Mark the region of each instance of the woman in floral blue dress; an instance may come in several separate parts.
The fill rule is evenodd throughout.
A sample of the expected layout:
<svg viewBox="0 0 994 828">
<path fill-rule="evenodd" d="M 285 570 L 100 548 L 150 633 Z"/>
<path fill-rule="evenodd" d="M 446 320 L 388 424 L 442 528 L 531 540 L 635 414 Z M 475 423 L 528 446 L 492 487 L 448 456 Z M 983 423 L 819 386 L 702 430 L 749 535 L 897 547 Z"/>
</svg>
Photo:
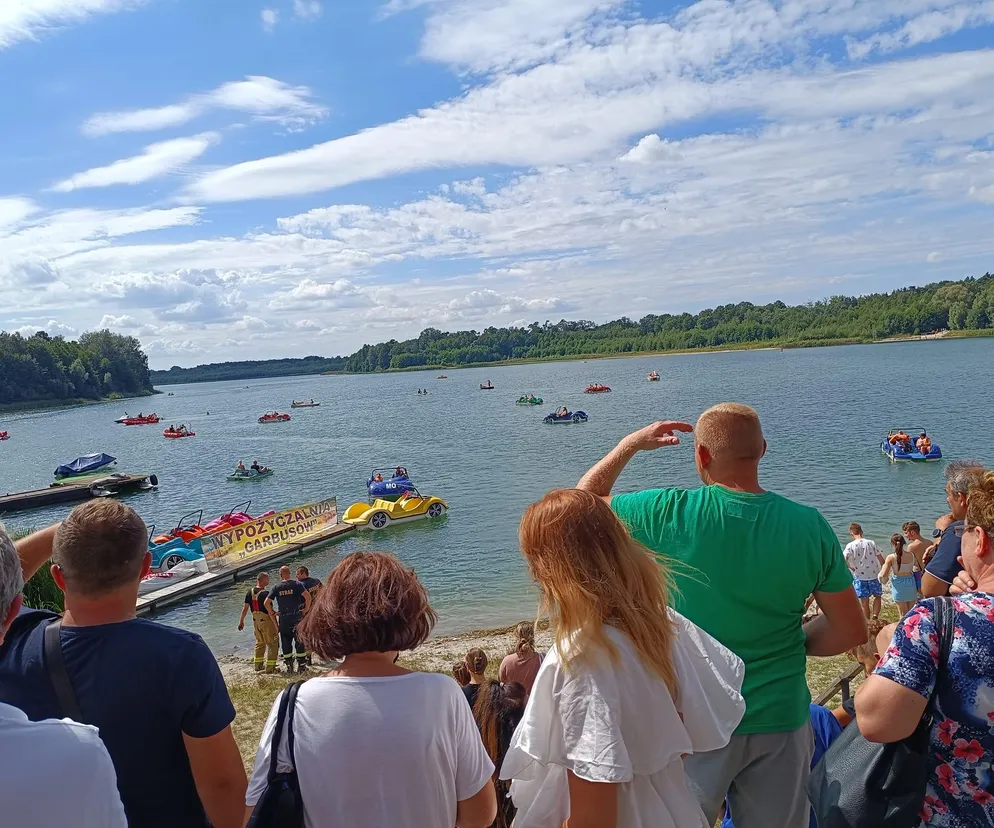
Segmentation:
<svg viewBox="0 0 994 828">
<path fill-rule="evenodd" d="M 931 737 L 931 771 L 921 811 L 923 825 L 941 828 L 994 827 L 994 587 L 994 472 L 986 472 L 981 481 L 970 489 L 966 522 L 956 530 L 962 533 L 962 561 L 967 575 L 962 580 L 973 590 L 954 597 L 955 635 L 947 665 L 938 670 L 939 636 L 934 620 L 934 599 L 920 600 L 898 625 L 890 648 L 856 697 L 857 722 L 864 736 L 874 742 L 895 742 L 912 734 L 934 689 L 935 713 Z"/>
</svg>

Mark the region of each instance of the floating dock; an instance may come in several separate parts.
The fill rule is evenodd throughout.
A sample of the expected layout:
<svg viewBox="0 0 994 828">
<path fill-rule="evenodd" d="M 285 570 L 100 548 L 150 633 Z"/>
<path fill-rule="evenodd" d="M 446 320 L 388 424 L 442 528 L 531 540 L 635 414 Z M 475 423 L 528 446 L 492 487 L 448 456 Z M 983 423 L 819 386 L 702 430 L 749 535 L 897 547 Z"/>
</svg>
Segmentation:
<svg viewBox="0 0 994 828">
<path fill-rule="evenodd" d="M 66 479 L 52 484 L 46 488 L 16 493 L 10 493 L 0 496 L 0 514 L 7 512 L 30 509 L 99 497 L 111 496 L 136 491 L 149 490 L 157 486 L 158 481 L 155 475 L 107 474 L 106 473 Z"/>
<path fill-rule="evenodd" d="M 299 542 L 283 544 L 265 552 L 238 558 L 235 554 L 209 561 L 209 566 L 216 567 L 212 571 L 169 585 L 140 597 L 136 605 L 136 614 L 140 616 L 153 613 L 160 609 L 190 598 L 236 582 L 267 568 L 277 562 L 305 552 L 338 539 L 355 531 L 355 527 L 348 524 L 338 523 L 319 531 Z"/>
</svg>

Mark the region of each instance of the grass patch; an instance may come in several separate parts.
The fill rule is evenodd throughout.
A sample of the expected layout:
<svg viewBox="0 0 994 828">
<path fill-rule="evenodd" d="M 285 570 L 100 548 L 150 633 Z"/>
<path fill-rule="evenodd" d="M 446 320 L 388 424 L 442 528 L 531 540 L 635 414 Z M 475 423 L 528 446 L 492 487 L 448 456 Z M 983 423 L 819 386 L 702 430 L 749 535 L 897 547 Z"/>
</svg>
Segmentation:
<svg viewBox="0 0 994 828">
<path fill-rule="evenodd" d="M 273 703 L 278 694 L 297 677 L 284 674 L 255 676 L 246 680 L 228 680 L 228 690 L 237 714 L 232 726 L 233 732 L 246 768 L 250 772 L 255 759 L 261 735 Z"/>
</svg>

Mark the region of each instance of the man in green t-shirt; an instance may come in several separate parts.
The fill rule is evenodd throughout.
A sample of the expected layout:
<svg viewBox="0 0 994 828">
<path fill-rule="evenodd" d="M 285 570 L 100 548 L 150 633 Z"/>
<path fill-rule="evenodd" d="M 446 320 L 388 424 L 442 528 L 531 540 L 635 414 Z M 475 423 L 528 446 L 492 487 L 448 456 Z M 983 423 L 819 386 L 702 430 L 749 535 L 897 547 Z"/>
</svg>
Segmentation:
<svg viewBox="0 0 994 828">
<path fill-rule="evenodd" d="M 813 745 L 809 719 L 810 694 L 805 681 L 806 656 L 835 656 L 867 640 L 865 621 L 837 537 L 817 510 L 764 490 L 759 483 L 759 463 L 767 449 L 757 413 L 746 405 L 726 403 L 705 411 L 695 427 L 682 422 L 658 422 L 630 435 L 583 477 L 578 486 L 606 499 L 636 539 L 669 561 L 677 586 L 672 607 L 742 657 L 746 670 L 742 691 L 747 707 L 742 721 L 726 748 L 686 758 L 687 779 L 712 825 L 727 795 L 738 828 L 806 828 L 810 816 L 806 788 Z M 695 431 L 695 462 L 704 486 L 693 490 L 668 488 L 611 496 L 612 487 L 635 453 L 680 444 L 678 433 Z M 814 593 L 823 614 L 802 625 L 805 600 Z"/>
</svg>

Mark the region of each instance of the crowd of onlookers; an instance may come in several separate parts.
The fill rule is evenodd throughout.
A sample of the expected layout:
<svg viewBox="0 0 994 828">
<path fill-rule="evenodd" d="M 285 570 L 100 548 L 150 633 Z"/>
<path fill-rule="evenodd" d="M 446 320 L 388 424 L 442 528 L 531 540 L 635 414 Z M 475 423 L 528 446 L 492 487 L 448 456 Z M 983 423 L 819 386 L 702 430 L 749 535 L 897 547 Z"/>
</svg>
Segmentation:
<svg viewBox="0 0 994 828">
<path fill-rule="evenodd" d="M 703 413 L 697 423 L 660 422 L 627 436 L 571 489 L 552 491 L 525 510 L 519 532 L 520 548 L 550 623 L 552 645 L 539 653 L 532 623 L 518 624 L 513 651 L 502 658 L 494 681 L 487 653 L 472 649 L 448 676 L 407 670 L 397 658 L 428 640 L 437 619 L 425 589 L 412 571 L 388 554 L 359 552 L 345 556 L 323 583 L 284 571 L 277 589 L 261 578 L 245 597 L 257 638 L 256 669 L 276 670 L 278 638 L 288 670 L 304 672 L 312 660 L 334 666 L 298 685 L 291 734 L 281 722 L 281 693 L 265 724 L 252 772 L 247 777 L 231 730 L 235 713 L 217 663 L 199 636 L 134 616 L 138 585 L 150 566 L 144 523 L 133 510 L 108 498 L 77 507 L 63 523 L 13 542 L 0 530 L 0 814 L 17 826 L 243 826 L 266 796 L 272 772 L 296 772 L 306 826 L 593 828 L 620 826 L 712 827 L 719 818 L 739 828 L 803 828 L 813 819 L 807 794 L 810 769 L 848 726 L 873 742 L 900 742 L 932 711 L 929 781 L 921 793 L 921 822 L 950 828 L 994 824 L 994 474 L 972 463 L 947 465 L 949 515 L 930 546 L 914 522 L 906 523 L 886 556 L 854 523 L 845 553 L 820 512 L 762 488 L 758 470 L 767 446 L 755 410 L 724 403 Z M 611 495 L 619 475 L 635 454 L 675 445 L 691 431 L 700 486 Z M 812 706 L 806 679 L 807 658 L 848 653 L 859 659 L 869 675 L 851 704 L 834 712 Z M 46 563 L 65 598 L 65 614 L 22 607 L 22 583 Z M 948 659 L 941 656 L 935 598 L 950 593 L 955 628 Z M 881 580 L 889 580 L 903 618 L 889 627 L 879 620 Z"/>
</svg>

